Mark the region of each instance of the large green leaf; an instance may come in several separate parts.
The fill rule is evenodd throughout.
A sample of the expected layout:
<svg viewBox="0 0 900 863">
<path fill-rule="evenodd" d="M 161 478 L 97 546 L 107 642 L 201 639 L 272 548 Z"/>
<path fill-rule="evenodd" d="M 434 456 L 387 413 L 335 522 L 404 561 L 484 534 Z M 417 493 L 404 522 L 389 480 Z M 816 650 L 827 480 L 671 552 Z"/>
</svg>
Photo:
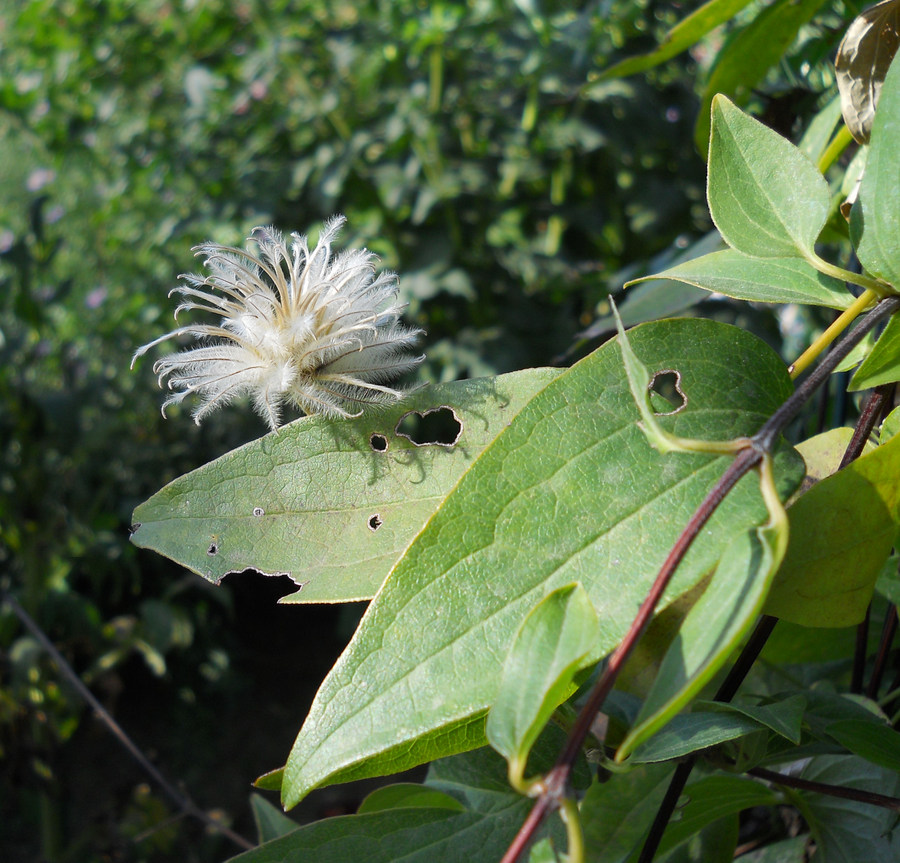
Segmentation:
<svg viewBox="0 0 900 863">
<path fill-rule="evenodd" d="M 851 626 L 861 621 L 872 595 L 876 579 L 897 535 L 900 518 L 900 437 L 895 437 L 833 475 L 818 482 L 789 508 L 790 534 L 788 549 L 765 605 L 766 613 L 807 626 Z"/>
<path fill-rule="evenodd" d="M 895 382 L 900 380 L 900 319 L 896 315 L 891 317 L 868 356 L 862 362 L 854 374 L 848 387 L 853 392 Z"/>
<path fill-rule="evenodd" d="M 713 100 L 708 175 L 708 202 L 713 220 L 726 242 L 734 249 L 749 255 L 766 258 L 809 257 L 813 255 L 815 242 L 827 219 L 830 200 L 828 186 L 823 176 L 805 155 L 786 139 L 743 112 L 724 96 L 718 96 Z"/>
<path fill-rule="evenodd" d="M 671 279 L 741 300 L 776 303 L 801 303 L 843 309 L 852 303 L 853 297 L 838 280 L 820 273 L 804 260 L 796 257 L 774 258 L 757 258 L 728 248 L 691 260 L 657 274 L 633 280 L 625 286 L 653 279 Z"/>
<path fill-rule="evenodd" d="M 545 597 L 526 618 L 518 632 L 505 662 L 497 699 L 491 709 L 486 726 L 486 732 L 489 743 L 509 761 L 511 776 L 522 778 L 530 749 L 555 708 L 571 694 L 574 675 L 593 648 L 598 634 L 596 613 L 583 587 L 578 583 L 562 587 Z"/>
<path fill-rule="evenodd" d="M 659 454 L 650 447 L 636 423 L 639 415 L 629 389 L 617 343 L 611 341 L 543 388 L 474 464 L 405 554 L 367 611 L 351 643 L 321 687 L 287 763 L 282 789 L 284 802 L 291 806 L 311 789 L 356 766 L 374 760 L 382 770 L 399 770 L 433 756 L 435 748 L 472 747 L 474 740 L 457 736 L 460 728 L 473 735 L 498 690 L 502 660 L 524 618 L 542 597 L 563 585 L 580 580 L 598 611 L 602 630 L 592 654 L 597 659 L 618 643 L 682 526 L 729 462 L 706 454 Z M 753 432 L 792 390 L 783 362 L 751 334 L 715 322 L 692 319 L 649 323 L 632 331 L 633 349 L 650 369 L 678 372 L 685 408 L 659 420 L 676 435 L 719 439 Z M 694 584 L 715 564 L 731 537 L 765 518 L 755 477 L 747 477 L 726 500 L 685 560 L 666 598 L 667 603 Z M 802 471 L 792 455 L 784 466 L 783 492 L 793 487 Z"/>
<path fill-rule="evenodd" d="M 303 587 L 286 602 L 329 602 L 371 598 L 399 556 L 462 474 L 531 397 L 559 374 L 555 369 L 535 369 L 502 376 L 423 387 L 393 408 L 357 419 L 335 422 L 308 416 L 228 454 L 172 482 L 135 510 L 133 542 L 162 553 L 216 583 L 227 574 L 252 568 L 267 574 L 286 574 Z M 415 445 L 424 438 L 406 430 L 415 412 L 446 420 L 448 426 L 423 439 L 444 441 L 443 445 Z"/>
<path fill-rule="evenodd" d="M 602 73 L 599 80 L 630 75 L 649 69 L 675 56 L 697 42 L 707 33 L 721 24 L 729 20 L 748 4 L 751 0 L 710 0 L 681 21 L 667 33 L 662 43 L 652 52 L 621 61 Z"/>
<path fill-rule="evenodd" d="M 706 152 L 709 136 L 709 108 L 717 94 L 724 94 L 739 104 L 746 103 L 758 83 L 762 80 L 769 68 L 780 61 L 795 38 L 799 29 L 812 18 L 825 0 L 777 0 L 765 8 L 745 27 L 734 35 L 719 52 L 715 64 L 705 86 L 695 131 L 695 143 L 701 153 Z"/>
<path fill-rule="evenodd" d="M 872 129 L 868 158 L 857 200 L 852 210 L 850 223 L 851 237 L 860 261 L 869 272 L 900 288 L 900 149 L 897 144 L 900 139 L 900 63 L 895 61 L 891 65 L 884 82 Z"/>
</svg>

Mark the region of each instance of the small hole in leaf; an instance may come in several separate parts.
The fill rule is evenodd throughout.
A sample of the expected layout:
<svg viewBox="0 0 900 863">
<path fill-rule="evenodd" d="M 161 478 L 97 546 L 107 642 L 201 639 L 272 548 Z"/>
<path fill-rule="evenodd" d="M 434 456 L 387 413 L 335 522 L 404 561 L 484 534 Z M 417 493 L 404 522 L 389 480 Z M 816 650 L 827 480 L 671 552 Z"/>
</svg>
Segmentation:
<svg viewBox="0 0 900 863">
<path fill-rule="evenodd" d="M 207 555 L 211 556 L 215 556 L 218 552 L 218 545 L 214 542 L 212 542 L 207 550 Z"/>
<path fill-rule="evenodd" d="M 649 391 L 660 398 L 652 399 L 654 407 L 661 406 L 661 399 L 671 406 L 671 410 L 654 410 L 656 416 L 663 416 L 672 415 L 682 410 L 687 405 L 687 398 L 681 388 L 681 374 L 677 370 L 665 369 L 655 373 L 648 387 Z"/>
<path fill-rule="evenodd" d="M 378 452 L 385 452 L 388 448 L 388 440 L 385 435 L 378 433 L 373 433 L 370 437 L 370 445 L 373 451 Z"/>
<path fill-rule="evenodd" d="M 367 523 L 370 530 L 374 532 L 378 530 L 383 523 L 383 521 L 378 514 L 374 514 L 370 516 Z"/>
<path fill-rule="evenodd" d="M 462 423 L 453 409 L 448 406 L 442 406 L 423 412 L 411 411 L 401 417 L 395 428 L 395 434 L 411 441 L 416 446 L 436 446 L 451 447 L 456 445 L 462 433 Z"/>
<path fill-rule="evenodd" d="M 129 536 L 133 536 L 136 532 L 142 525 L 142 523 L 138 522 L 131 525 L 129 529 Z"/>
<path fill-rule="evenodd" d="M 264 515 L 265 513 L 264 509 L 261 507 L 255 507 L 252 512 L 255 517 L 260 517 Z"/>
</svg>

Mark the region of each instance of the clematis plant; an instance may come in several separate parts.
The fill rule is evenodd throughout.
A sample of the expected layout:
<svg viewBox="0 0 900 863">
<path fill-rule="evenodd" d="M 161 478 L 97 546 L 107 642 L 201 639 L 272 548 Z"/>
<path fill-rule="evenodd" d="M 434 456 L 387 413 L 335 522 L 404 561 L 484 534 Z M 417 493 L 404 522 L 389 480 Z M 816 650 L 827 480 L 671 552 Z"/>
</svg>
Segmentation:
<svg viewBox="0 0 900 863">
<path fill-rule="evenodd" d="M 657 852 L 691 855 L 690 840 L 725 836 L 728 857 L 737 843 L 737 812 L 796 801 L 811 829 L 790 860 L 814 844 L 825 861 L 853 840 L 858 859 L 900 859 L 891 828 L 900 804 L 900 741 L 896 687 L 882 687 L 883 662 L 874 664 L 864 693 L 861 672 L 806 685 L 789 674 L 791 651 L 767 657 L 783 673 L 744 681 L 779 619 L 794 625 L 800 644 L 817 628 L 851 628 L 899 597 L 892 547 L 900 529 L 900 409 L 892 410 L 900 368 L 900 63 L 884 75 L 859 192 L 847 227 L 836 204 L 845 177 L 824 174 L 851 137 L 830 126 L 807 154 L 723 97 L 712 98 L 707 204 L 726 249 L 674 267 L 661 275 L 743 300 L 821 305 L 837 311 L 835 322 L 790 366 L 756 336 L 722 323 L 694 318 L 650 322 L 618 335 L 567 370 L 536 370 L 421 389 L 379 413 L 354 416 L 351 402 L 401 395 L 380 382 L 417 362 L 405 353 L 416 334 L 399 325 L 395 281 L 365 281 L 366 252 L 328 263 L 332 224 L 311 255 L 299 239 L 290 257 L 279 240 L 262 239 L 259 259 L 209 246 L 215 275 L 182 289 L 188 306 L 222 313 L 224 324 L 175 330 L 225 341 L 159 360 L 159 374 L 201 399 L 200 415 L 242 391 L 275 428 L 282 399 L 311 414 L 172 483 L 136 510 L 134 541 L 182 562 L 213 582 L 243 567 L 289 575 L 299 587 L 288 602 L 372 600 L 350 643 L 322 685 L 284 766 L 258 779 L 290 808 L 321 785 L 392 773 L 433 761 L 424 787 L 392 786 L 365 801 L 358 814 L 299 827 L 241 856 L 243 863 L 293 859 L 344 860 L 366 847 L 379 859 L 520 860 L 537 837 L 531 860 L 546 860 L 565 845 L 569 861 L 651 860 Z M 856 427 L 788 443 L 785 433 L 832 371 L 857 362 L 853 388 L 870 389 Z M 864 272 L 826 261 L 820 243 L 826 225 L 844 233 Z M 412 432 L 407 422 L 436 415 L 453 424 L 451 436 Z M 854 811 L 828 809 L 823 794 L 866 808 L 865 830 Z M 665 827 L 688 780 L 689 798 L 677 823 Z M 865 667 L 866 637 L 859 637 L 856 664 Z M 367 350 L 380 361 L 375 370 L 358 361 Z M 658 384 L 673 378 L 674 394 Z"/>
</svg>

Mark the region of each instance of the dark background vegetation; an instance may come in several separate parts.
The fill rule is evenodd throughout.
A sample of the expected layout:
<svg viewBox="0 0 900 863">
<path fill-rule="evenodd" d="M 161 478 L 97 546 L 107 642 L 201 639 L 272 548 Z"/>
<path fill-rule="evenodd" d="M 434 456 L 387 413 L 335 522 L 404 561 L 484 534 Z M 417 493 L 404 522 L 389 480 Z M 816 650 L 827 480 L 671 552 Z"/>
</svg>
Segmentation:
<svg viewBox="0 0 900 863">
<path fill-rule="evenodd" d="M 283 762 L 316 688 L 352 632 L 360 608 L 277 606 L 274 600 L 290 586 L 246 573 L 217 587 L 127 543 L 131 511 L 162 484 L 265 431 L 251 411 L 228 407 L 198 429 L 184 409 L 163 420 L 150 357 L 128 371 L 134 348 L 171 328 L 172 301 L 165 297 L 180 273 L 196 269 L 190 247 L 203 240 L 239 245 L 256 224 L 314 233 L 334 212 L 348 215 L 342 244 L 366 245 L 399 274 L 410 321 L 427 330 L 424 380 L 447 380 L 565 361 L 594 345 L 577 335 L 608 310 L 605 297 L 655 254 L 685 247 L 708 231 L 703 160 L 692 144 L 702 80 L 729 30 L 644 76 L 598 83 L 597 72 L 619 58 L 648 49 L 693 6 L 655 0 L 587 2 L 352 0 L 105 0 L 17 0 L 0 11 L 0 585 L 16 598 L 143 750 L 199 803 L 251 838 L 250 781 Z M 170 820 L 171 805 L 95 719 L 7 606 L 0 614 L 0 858 L 10 861 L 220 860 L 238 849 L 186 819 Z M 756 110 L 790 135 L 831 83 L 826 61 L 855 7 L 835 1 L 804 29 L 785 61 L 769 71 L 753 95 Z M 296 815 L 300 821 L 355 807 L 352 789 L 318 791 Z M 755 329 L 778 342 L 778 323 L 769 309 L 746 313 Z M 733 319 L 737 313 L 720 303 L 712 312 Z"/>
</svg>

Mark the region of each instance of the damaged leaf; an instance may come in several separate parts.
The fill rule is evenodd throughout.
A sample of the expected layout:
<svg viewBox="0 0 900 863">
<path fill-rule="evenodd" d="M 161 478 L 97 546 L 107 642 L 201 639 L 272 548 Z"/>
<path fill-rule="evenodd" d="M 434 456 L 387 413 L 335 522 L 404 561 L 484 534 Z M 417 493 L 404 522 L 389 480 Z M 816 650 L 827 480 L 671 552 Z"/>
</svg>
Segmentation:
<svg viewBox="0 0 900 863">
<path fill-rule="evenodd" d="M 617 342 L 603 346 L 541 390 L 467 472 L 404 555 L 365 614 L 352 641 L 320 689 L 283 772 L 282 799 L 290 807 L 317 785 L 401 770 L 434 757 L 484 744 L 484 713 L 497 697 L 503 661 L 523 620 L 542 598 L 563 585 L 581 582 L 598 613 L 600 634 L 582 666 L 605 655 L 621 638 L 682 526 L 727 465 L 728 457 L 680 452 L 663 455 L 652 449 L 637 424 L 640 417 L 625 374 Z M 678 370 L 688 402 L 683 411 L 658 419 L 672 434 L 720 439 L 753 433 L 793 390 L 782 360 L 756 337 L 736 328 L 711 321 L 688 319 L 648 323 L 630 332 L 633 351 L 651 371 Z M 663 608 L 703 577 L 718 560 L 730 537 L 767 519 L 756 476 L 748 476 L 736 487 L 687 556 L 663 602 Z M 803 474 L 799 459 L 787 451 L 778 462 L 782 496 L 791 490 Z"/>
<path fill-rule="evenodd" d="M 532 397 L 560 373 L 552 369 L 535 369 L 503 376 L 422 387 L 395 407 L 338 423 L 315 416 L 302 418 L 173 481 L 135 510 L 132 541 L 140 547 L 153 549 L 216 583 L 228 574 L 252 568 L 269 575 L 288 575 L 302 588 L 282 602 L 329 602 L 371 599 L 392 566 L 461 475 Z"/>
</svg>

